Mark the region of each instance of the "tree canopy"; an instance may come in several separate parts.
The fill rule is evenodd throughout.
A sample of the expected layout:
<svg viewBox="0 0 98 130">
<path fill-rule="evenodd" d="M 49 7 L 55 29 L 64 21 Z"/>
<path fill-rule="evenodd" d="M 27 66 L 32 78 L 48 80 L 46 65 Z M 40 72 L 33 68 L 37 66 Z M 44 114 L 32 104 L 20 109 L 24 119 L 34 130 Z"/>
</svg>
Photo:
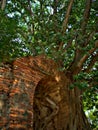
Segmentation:
<svg viewBox="0 0 98 130">
<path fill-rule="evenodd" d="M 98 1 L 96 0 L 51 0 L 11 0 L 2 0 L 0 4 L 1 5 L 0 14 L 0 62 L 8 62 L 16 58 L 29 55 L 35 56 L 40 54 L 44 54 L 53 59 L 62 66 L 59 68 L 61 71 L 68 72 L 74 77 L 74 81 L 70 88 L 78 87 L 84 91 L 84 95 L 82 95 L 83 99 L 84 110 L 86 113 L 91 124 L 93 129 L 96 130 L 98 129 L 98 71 L 98 15 Z"/>
</svg>

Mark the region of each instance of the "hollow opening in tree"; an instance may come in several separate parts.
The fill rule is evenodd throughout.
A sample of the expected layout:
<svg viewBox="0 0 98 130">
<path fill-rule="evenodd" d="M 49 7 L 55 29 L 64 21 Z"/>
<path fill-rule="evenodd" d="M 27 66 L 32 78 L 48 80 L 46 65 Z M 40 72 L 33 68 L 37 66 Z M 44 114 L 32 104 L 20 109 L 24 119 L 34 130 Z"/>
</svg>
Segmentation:
<svg viewBox="0 0 98 130">
<path fill-rule="evenodd" d="M 36 130 L 49 130 L 51 127 L 51 130 L 54 129 L 55 125 L 56 125 L 55 122 L 57 123 L 57 117 L 59 109 L 58 103 L 60 100 L 60 86 L 58 82 L 57 82 L 55 78 L 51 77 L 46 77 L 42 79 L 41 79 L 38 84 L 35 90 L 34 101 L 34 108 L 33 106 L 34 113 L 33 111 L 34 116 L 33 129 Z"/>
</svg>

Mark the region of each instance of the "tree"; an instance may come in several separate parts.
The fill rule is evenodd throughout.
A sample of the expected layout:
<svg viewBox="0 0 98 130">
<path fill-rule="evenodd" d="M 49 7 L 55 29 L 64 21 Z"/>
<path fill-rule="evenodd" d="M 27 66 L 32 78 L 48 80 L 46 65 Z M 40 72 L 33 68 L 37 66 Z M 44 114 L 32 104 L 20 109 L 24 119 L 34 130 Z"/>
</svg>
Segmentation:
<svg viewBox="0 0 98 130">
<path fill-rule="evenodd" d="M 61 127 L 60 129 L 65 129 L 63 130 L 70 129 L 68 130 L 74 129 L 85 130 L 90 129 L 85 117 L 82 112 L 81 103 L 81 99 L 84 93 L 84 98 L 85 98 L 84 102 L 85 110 L 92 109 L 96 114 L 98 105 L 97 104 L 98 95 L 96 96 L 98 89 L 98 74 L 96 70 L 98 70 L 98 42 L 97 38 L 98 34 L 97 25 L 97 5 L 98 7 L 97 1 L 86 0 L 82 0 L 78 2 L 77 0 L 50 0 L 52 1 L 44 0 L 38 0 L 34 1 L 30 0 L 24 1 L 20 1 L 11 0 L 6 2 L 6 8 L 2 8 L 1 15 L 2 19 L 1 24 L 2 25 L 0 30 L 3 31 L 3 25 L 5 29 L 4 33 L 0 33 L 6 35 L 4 36 L 0 35 L 1 45 L 2 49 L 0 51 L 3 61 L 10 60 L 14 58 L 19 57 L 26 55 L 31 55 L 35 56 L 39 54 L 44 54 L 53 59 L 58 65 L 58 69 L 62 72 L 64 77 L 67 77 L 68 81 L 65 85 L 71 90 L 62 91 L 62 95 L 65 101 L 69 96 L 67 103 L 71 105 L 74 110 L 72 115 L 72 110 L 70 110 L 70 117 L 67 117 L 67 119 L 63 119 Z M 91 107 L 86 107 L 87 101 L 91 99 L 87 96 L 88 92 L 94 99 L 95 103 L 93 106 L 91 102 Z M 67 110 L 66 105 L 63 101 L 62 106 L 62 111 Z M 5 54 L 5 50 L 6 46 L 10 45 Z M 7 25 L 11 20 L 12 24 Z M 76 108 L 74 108 L 74 103 L 76 103 Z M 0 6 L 3 7 L 3 1 Z M 92 127 L 98 127 L 92 124 Z M 63 118 L 64 113 L 63 114 L 60 113 Z M 9 54 L 9 58 L 5 58 L 8 56 Z M 77 114 L 75 116 L 75 110 Z M 78 117 L 80 112 L 80 118 Z M 79 123 L 76 123 L 78 119 Z M 5 43 L 4 39 L 7 41 Z M 93 88 L 93 93 L 91 92 Z M 6 40 L 4 37 L 6 36 Z M 66 96 L 67 93 L 67 98 Z"/>
</svg>

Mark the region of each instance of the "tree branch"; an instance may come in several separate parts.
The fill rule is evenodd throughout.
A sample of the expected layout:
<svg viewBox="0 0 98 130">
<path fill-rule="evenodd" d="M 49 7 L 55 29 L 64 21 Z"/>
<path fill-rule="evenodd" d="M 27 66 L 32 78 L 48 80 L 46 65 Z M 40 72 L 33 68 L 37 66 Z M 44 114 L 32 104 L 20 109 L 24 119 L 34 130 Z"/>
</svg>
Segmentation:
<svg viewBox="0 0 98 130">
<path fill-rule="evenodd" d="M 76 74 L 80 72 L 83 66 L 83 63 L 87 60 L 89 56 L 93 54 L 93 53 L 98 47 L 98 39 L 95 43 L 95 47 L 88 51 L 88 53 L 83 56 L 82 57 L 82 53 L 81 50 L 78 49 L 77 48 L 75 57 L 72 63 L 71 64 L 70 69 L 69 67 L 67 71 L 70 71 L 74 74 Z"/>
<path fill-rule="evenodd" d="M 68 6 L 67 12 L 66 13 L 65 18 L 62 25 L 62 30 L 61 31 L 63 36 L 66 31 L 68 22 L 70 15 L 70 14 L 74 0 L 70 0 L 70 2 Z M 59 46 L 59 50 L 62 48 L 63 44 L 63 42 L 61 42 Z"/>
<path fill-rule="evenodd" d="M 53 9 L 53 13 L 54 15 L 57 14 L 57 8 L 58 0 L 54 0 Z"/>
<path fill-rule="evenodd" d="M 91 60 L 89 65 L 88 65 L 87 69 L 84 69 L 84 72 L 89 73 L 92 68 L 94 65 L 97 60 L 98 62 L 98 53 L 96 53 L 93 57 L 92 55 L 92 60 Z"/>
<path fill-rule="evenodd" d="M 31 16 L 35 16 L 34 15 L 31 8 L 30 0 L 28 0 L 28 4 L 29 8 L 25 8 L 30 12 Z"/>
<path fill-rule="evenodd" d="M 79 62 L 77 66 L 80 68 L 82 68 L 83 64 L 87 59 L 89 56 L 90 55 L 98 48 L 98 39 L 95 43 L 95 47 L 90 50 L 89 50 L 88 54 L 84 55 Z"/>
<path fill-rule="evenodd" d="M 65 31 L 66 32 L 68 22 L 69 16 L 70 18 L 70 14 L 72 7 L 72 3 L 73 5 L 74 0 L 70 0 L 70 2 L 68 6 L 67 12 L 66 13 L 65 18 L 63 22 L 62 29 L 62 33 L 63 35 Z"/>
<path fill-rule="evenodd" d="M 83 34 L 85 33 L 85 30 L 89 19 L 91 6 L 92 0 L 86 0 L 86 3 L 84 12 L 83 21 L 81 25 L 81 29 Z"/>
<path fill-rule="evenodd" d="M 87 46 L 89 42 L 93 37 L 95 33 L 95 30 L 89 34 L 84 44 L 84 46 Z"/>
</svg>

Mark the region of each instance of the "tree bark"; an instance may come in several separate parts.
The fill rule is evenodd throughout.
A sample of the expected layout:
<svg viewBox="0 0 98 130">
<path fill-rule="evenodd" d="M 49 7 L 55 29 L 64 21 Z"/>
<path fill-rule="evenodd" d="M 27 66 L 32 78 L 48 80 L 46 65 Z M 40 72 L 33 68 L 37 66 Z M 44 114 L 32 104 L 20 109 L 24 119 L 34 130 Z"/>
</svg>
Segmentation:
<svg viewBox="0 0 98 130">
<path fill-rule="evenodd" d="M 1 10 L 4 10 L 6 5 L 6 0 L 1 0 Z"/>
<path fill-rule="evenodd" d="M 81 95 L 81 90 L 80 90 L 76 87 L 70 91 L 69 87 L 72 82 L 71 76 L 66 75 L 62 72 L 58 71 L 58 67 L 56 63 L 50 59 L 48 59 L 44 56 L 38 56 L 36 57 L 26 57 L 18 59 L 9 64 L 10 63 L 2 63 L 0 66 L 0 129 L 7 130 L 91 130 L 88 122 L 82 108 Z"/>
</svg>

